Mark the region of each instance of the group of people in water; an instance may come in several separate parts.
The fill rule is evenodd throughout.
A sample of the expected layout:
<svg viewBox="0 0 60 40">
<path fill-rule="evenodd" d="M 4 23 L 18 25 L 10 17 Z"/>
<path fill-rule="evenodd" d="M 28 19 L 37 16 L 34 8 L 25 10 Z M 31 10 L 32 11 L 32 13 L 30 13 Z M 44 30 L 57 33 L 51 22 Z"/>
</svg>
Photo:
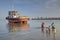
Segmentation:
<svg viewBox="0 0 60 40">
<path fill-rule="evenodd" d="M 51 27 L 50 29 L 50 26 L 46 27 L 46 32 L 50 32 L 51 29 L 52 29 L 53 32 L 56 33 L 56 29 L 54 25 L 54 21 L 51 25 Z M 45 28 L 44 25 L 46 23 L 42 22 L 41 26 L 42 30 Z"/>
</svg>

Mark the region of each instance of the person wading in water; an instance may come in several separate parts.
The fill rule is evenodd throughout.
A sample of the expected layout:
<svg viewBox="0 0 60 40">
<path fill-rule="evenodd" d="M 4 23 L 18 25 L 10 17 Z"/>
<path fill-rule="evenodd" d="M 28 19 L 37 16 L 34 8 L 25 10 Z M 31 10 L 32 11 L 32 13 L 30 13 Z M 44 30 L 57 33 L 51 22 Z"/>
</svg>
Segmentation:
<svg viewBox="0 0 60 40">
<path fill-rule="evenodd" d="M 55 27 L 54 22 L 52 22 L 51 27 L 52 25 L 52 30 L 55 28 L 54 25 Z"/>
<path fill-rule="evenodd" d="M 44 28 L 44 22 L 42 22 L 41 27 L 42 28 Z"/>
</svg>

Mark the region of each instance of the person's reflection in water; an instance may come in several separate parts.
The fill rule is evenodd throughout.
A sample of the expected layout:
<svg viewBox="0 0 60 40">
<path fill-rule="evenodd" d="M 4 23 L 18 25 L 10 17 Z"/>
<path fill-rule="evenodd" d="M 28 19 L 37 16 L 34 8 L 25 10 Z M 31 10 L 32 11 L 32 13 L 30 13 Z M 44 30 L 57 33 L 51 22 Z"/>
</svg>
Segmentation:
<svg viewBox="0 0 60 40">
<path fill-rule="evenodd" d="M 46 32 L 46 36 L 49 37 L 50 35 L 50 31 L 48 32 Z"/>
<path fill-rule="evenodd" d="M 46 27 L 46 36 L 47 40 L 51 39 L 50 38 L 50 29 L 49 31 L 48 27 Z"/>
<path fill-rule="evenodd" d="M 41 28 L 41 30 L 44 34 L 44 28 Z"/>
<path fill-rule="evenodd" d="M 10 23 L 12 24 L 7 24 L 8 30 L 10 32 L 14 32 L 23 31 L 22 29 L 27 29 L 25 30 L 24 30 L 25 32 L 28 28 L 29 24 L 25 24 L 15 23 Z"/>
<path fill-rule="evenodd" d="M 56 28 L 51 32 L 53 32 L 53 36 L 54 40 L 56 40 Z"/>
<path fill-rule="evenodd" d="M 56 40 L 56 33 L 54 33 L 53 36 L 54 36 L 54 40 Z"/>
</svg>

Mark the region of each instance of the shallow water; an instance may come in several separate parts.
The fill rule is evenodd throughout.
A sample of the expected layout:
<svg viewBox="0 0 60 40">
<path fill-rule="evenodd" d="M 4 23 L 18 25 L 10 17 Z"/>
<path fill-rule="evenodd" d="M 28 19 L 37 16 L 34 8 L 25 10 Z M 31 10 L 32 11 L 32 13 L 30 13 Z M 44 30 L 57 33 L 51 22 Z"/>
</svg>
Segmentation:
<svg viewBox="0 0 60 40">
<path fill-rule="evenodd" d="M 8 22 L 4 19 L 5 20 L 1 20 L 0 23 L 0 40 L 60 40 L 60 20 L 31 20 L 27 23 L 29 24 L 8 24 Z M 57 32 L 56 33 L 56 35 L 51 29 L 50 33 L 46 33 L 46 29 L 45 27 L 43 31 L 41 28 L 41 23 L 44 22 L 46 24 L 43 26 L 48 27 L 50 25 L 51 25 L 52 22 L 54 22 Z"/>
</svg>

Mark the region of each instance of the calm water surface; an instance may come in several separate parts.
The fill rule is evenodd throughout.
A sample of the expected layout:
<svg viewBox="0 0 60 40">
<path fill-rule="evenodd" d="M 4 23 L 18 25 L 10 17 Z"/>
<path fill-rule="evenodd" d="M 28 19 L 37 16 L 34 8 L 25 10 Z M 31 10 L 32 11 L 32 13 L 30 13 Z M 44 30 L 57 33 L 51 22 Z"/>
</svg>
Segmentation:
<svg viewBox="0 0 60 40">
<path fill-rule="evenodd" d="M 8 22 L 4 19 L 2 20 L 0 20 L 0 40 L 60 40 L 60 20 L 31 20 L 27 23 L 29 24 L 8 24 Z M 51 25 L 52 22 L 54 22 L 55 26 L 57 31 L 56 34 L 52 32 L 52 31 L 51 29 L 50 33 L 46 33 L 46 29 L 45 27 L 43 32 L 40 27 L 41 27 L 41 23 L 44 22 L 45 22 L 45 25 L 43 26 L 48 27 L 50 25 Z"/>
</svg>

